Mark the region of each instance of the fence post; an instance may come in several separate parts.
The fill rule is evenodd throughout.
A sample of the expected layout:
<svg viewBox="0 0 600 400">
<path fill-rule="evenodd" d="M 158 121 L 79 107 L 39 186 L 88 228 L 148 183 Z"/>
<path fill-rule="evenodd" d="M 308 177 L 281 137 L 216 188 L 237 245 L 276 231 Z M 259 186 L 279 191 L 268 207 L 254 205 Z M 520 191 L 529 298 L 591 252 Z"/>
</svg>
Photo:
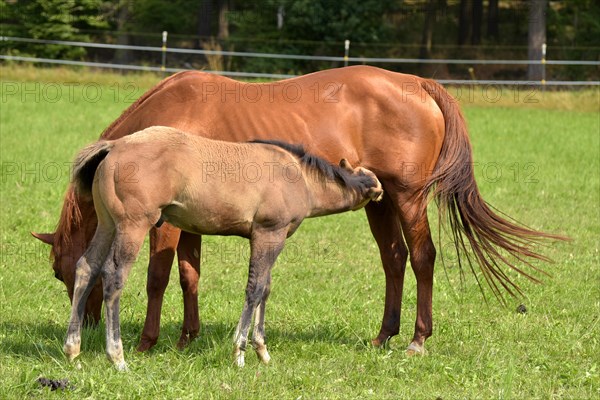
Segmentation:
<svg viewBox="0 0 600 400">
<path fill-rule="evenodd" d="M 345 45 L 344 43 L 345 48 L 344 59 L 344 66 L 348 66 L 349 50 L 350 44 L 350 40 L 345 40 Z"/>
<path fill-rule="evenodd" d="M 541 83 L 543 87 L 545 86 L 546 82 L 546 68 L 545 70 L 546 64 L 546 53 L 547 47 L 546 43 L 542 43 L 542 50 L 541 67 L 542 71 L 541 72 L 542 76 Z"/>
<path fill-rule="evenodd" d="M 162 58 L 161 71 L 165 72 L 166 68 L 166 58 L 167 42 L 167 38 L 168 32 L 163 30 L 162 35 Z"/>
</svg>

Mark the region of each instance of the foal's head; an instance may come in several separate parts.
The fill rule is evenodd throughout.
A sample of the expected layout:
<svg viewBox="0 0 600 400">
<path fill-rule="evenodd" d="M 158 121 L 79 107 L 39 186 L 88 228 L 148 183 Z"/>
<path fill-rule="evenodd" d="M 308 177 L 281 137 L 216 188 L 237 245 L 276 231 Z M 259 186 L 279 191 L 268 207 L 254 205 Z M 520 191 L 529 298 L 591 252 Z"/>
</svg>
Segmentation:
<svg viewBox="0 0 600 400">
<path fill-rule="evenodd" d="M 381 182 L 379 181 L 374 173 L 366 168 L 360 167 L 353 168 L 349 162 L 345 159 L 341 159 L 339 166 L 350 174 L 354 178 L 362 184 L 356 185 L 356 189 L 361 191 L 361 196 L 363 200 L 351 210 L 357 210 L 365 206 L 370 201 L 380 201 L 383 197 L 384 193 Z"/>
</svg>

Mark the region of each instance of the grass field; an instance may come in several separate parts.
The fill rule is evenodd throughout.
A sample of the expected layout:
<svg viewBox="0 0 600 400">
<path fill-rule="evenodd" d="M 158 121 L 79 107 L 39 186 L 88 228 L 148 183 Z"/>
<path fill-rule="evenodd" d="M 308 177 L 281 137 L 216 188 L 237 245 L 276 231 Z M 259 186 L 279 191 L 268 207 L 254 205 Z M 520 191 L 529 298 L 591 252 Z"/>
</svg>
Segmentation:
<svg viewBox="0 0 600 400">
<path fill-rule="evenodd" d="M 78 149 L 97 138 L 103 129 L 134 99 L 158 79 L 155 75 L 122 75 L 63 70 L 41 70 L 11 66 L 2 68 L 0 119 L 1 198 L 0 229 L 0 399 L 47 398 L 51 392 L 35 383 L 38 377 L 69 380 L 73 388 L 51 394 L 68 398 L 208 398 L 355 399 L 556 398 L 588 399 L 600 397 L 600 131 L 598 90 L 573 93 L 502 91 L 498 101 L 490 102 L 491 94 L 479 88 L 461 99 L 470 128 L 480 189 L 490 203 L 529 226 L 568 235 L 573 242 L 553 244 L 543 251 L 556 261 L 543 267 L 551 274 L 541 286 L 516 276 L 527 296 L 508 300 L 505 308 L 491 298 L 486 305 L 472 276 L 462 284 L 446 238 L 437 249 L 447 257 L 447 278 L 441 263 L 437 264 L 434 298 L 434 334 L 427 342 L 428 356 L 407 358 L 404 351 L 412 336 L 416 303 L 414 275 L 407 269 L 401 330 L 386 349 L 374 349 L 367 343 L 378 331 L 383 309 L 384 280 L 377 249 L 362 211 L 306 221 L 288 243 L 273 272 L 273 290 L 268 306 L 266 327 L 273 364 L 263 367 L 250 351 L 244 370 L 231 365 L 231 338 L 242 307 L 247 270 L 248 245 L 240 238 L 205 237 L 200 294 L 201 336 L 182 352 L 175 349 L 183 314 L 176 269 L 166 294 L 159 345 L 145 355 L 134 352 L 145 316 L 145 274 L 148 253 L 144 249 L 125 288 L 121 304 L 122 335 L 130 372 L 118 373 L 104 357 L 104 327 L 84 331 L 80 370 L 67 362 L 61 350 L 70 309 L 64 285 L 53 277 L 46 247 L 31 238 L 29 231 L 52 231 L 56 223 L 69 177 L 69 163 Z M 521 303 L 528 309 L 524 315 L 515 310 Z M 525 103 L 523 93 L 539 101 Z M 434 224 L 436 210 L 430 207 Z"/>
</svg>

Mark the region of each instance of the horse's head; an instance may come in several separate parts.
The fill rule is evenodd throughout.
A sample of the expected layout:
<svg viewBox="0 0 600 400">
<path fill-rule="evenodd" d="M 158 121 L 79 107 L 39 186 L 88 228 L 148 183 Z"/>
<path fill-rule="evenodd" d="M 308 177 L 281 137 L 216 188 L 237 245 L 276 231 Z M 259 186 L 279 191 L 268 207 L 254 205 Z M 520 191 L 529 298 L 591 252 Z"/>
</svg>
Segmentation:
<svg viewBox="0 0 600 400">
<path fill-rule="evenodd" d="M 74 290 L 76 263 L 83 254 L 92 238 L 97 224 L 93 204 L 89 205 L 80 205 L 81 211 L 77 218 L 69 218 L 67 207 L 63 207 L 58 228 L 55 233 L 31 233 L 34 237 L 43 242 L 52 246 L 51 253 L 53 264 L 54 276 L 65 284 L 70 299 L 72 300 Z M 87 299 L 85 310 L 85 324 L 96 325 L 100 319 L 103 296 L 101 283 L 99 279 Z"/>
<path fill-rule="evenodd" d="M 363 167 L 359 167 L 353 168 L 349 162 L 345 159 L 341 159 L 339 166 L 355 176 L 364 176 L 370 178 L 371 183 L 363 188 L 362 199 L 352 210 L 357 210 L 365 206 L 370 200 L 378 202 L 383 198 L 384 192 L 381 183 L 373 172 Z"/>
</svg>

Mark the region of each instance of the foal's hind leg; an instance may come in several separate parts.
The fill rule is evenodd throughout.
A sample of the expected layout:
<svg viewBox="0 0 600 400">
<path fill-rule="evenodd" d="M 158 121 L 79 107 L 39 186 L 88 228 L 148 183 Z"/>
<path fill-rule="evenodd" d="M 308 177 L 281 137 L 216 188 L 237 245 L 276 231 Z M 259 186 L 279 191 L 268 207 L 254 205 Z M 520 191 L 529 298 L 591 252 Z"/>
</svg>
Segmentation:
<svg viewBox="0 0 600 400">
<path fill-rule="evenodd" d="M 385 306 L 380 332 L 376 338 L 372 340 L 373 345 L 378 346 L 383 345 L 390 337 L 399 334 L 403 287 L 406 264 L 408 253 L 400 228 L 398 214 L 387 193 L 381 203 L 370 202 L 365 208 L 372 233 L 378 245 L 386 279 Z"/>
<path fill-rule="evenodd" d="M 102 275 L 105 307 L 106 311 L 106 351 L 108 359 L 115 365 L 118 370 L 124 370 L 127 368 L 124 360 L 120 329 L 119 310 L 120 297 L 126 280 L 137 255 L 143 243 L 144 237 L 150 227 L 143 224 L 131 224 L 134 226 L 126 227 L 119 227 L 105 263 L 102 268 Z"/>
<path fill-rule="evenodd" d="M 264 327 L 266 303 L 270 293 L 271 279 L 271 274 L 270 271 L 260 304 L 256 308 L 254 319 L 254 329 L 252 337 L 252 343 L 258 357 L 265 364 L 269 364 L 270 358 L 265 341 L 265 331 Z"/>
<path fill-rule="evenodd" d="M 97 280 L 102 266 L 114 237 L 114 232 L 113 227 L 108 227 L 99 224 L 93 239 L 84 254 L 77 263 L 71 315 L 66 338 L 63 349 L 70 362 L 79 355 L 80 351 L 81 337 L 81 327 L 83 319 L 86 301 L 94 285 Z"/>
<path fill-rule="evenodd" d="M 287 230 L 285 229 L 274 232 L 261 232 L 254 231 L 251 240 L 251 254 L 248 279 L 246 290 L 246 297 L 243 309 L 234 337 L 234 361 L 239 367 L 243 367 L 245 363 L 245 353 L 251 320 L 256 308 L 263 298 L 266 302 L 265 292 L 268 288 L 271 269 L 277 257 L 283 248 Z"/>
</svg>

